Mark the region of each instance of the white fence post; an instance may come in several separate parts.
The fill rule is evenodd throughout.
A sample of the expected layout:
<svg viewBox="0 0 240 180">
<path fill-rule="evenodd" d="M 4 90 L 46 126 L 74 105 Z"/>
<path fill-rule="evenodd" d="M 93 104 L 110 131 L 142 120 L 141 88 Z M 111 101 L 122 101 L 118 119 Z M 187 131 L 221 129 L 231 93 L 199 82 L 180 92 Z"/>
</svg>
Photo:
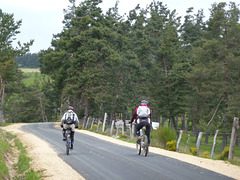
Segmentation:
<svg viewBox="0 0 240 180">
<path fill-rule="evenodd" d="M 89 121 L 90 118 L 88 116 L 87 122 L 85 126 L 85 129 L 87 129 Z"/>
<path fill-rule="evenodd" d="M 211 158 L 213 158 L 215 149 L 216 141 L 217 135 L 219 130 L 216 130 L 216 132 L 214 136 L 213 146 L 212 147 L 211 154 Z"/>
<path fill-rule="evenodd" d="M 197 151 L 197 157 L 199 154 L 199 148 L 201 143 L 202 133 L 203 132 L 199 132 L 196 145 Z"/>
<path fill-rule="evenodd" d="M 93 125 L 95 118 L 92 118 L 91 129 L 93 128 Z"/>
<path fill-rule="evenodd" d="M 178 138 L 176 150 L 178 153 L 179 149 L 179 145 L 182 137 L 183 130 L 180 130 L 179 138 Z"/>
<path fill-rule="evenodd" d="M 100 121 L 98 118 L 97 130 L 97 132 L 98 132 Z"/>
<path fill-rule="evenodd" d="M 112 133 L 114 125 L 114 120 L 112 120 L 111 129 L 110 134 L 112 137 Z"/>
<path fill-rule="evenodd" d="M 102 127 L 102 132 L 106 131 L 105 130 L 105 125 L 107 117 L 107 113 L 105 113 L 104 118 L 103 124 Z"/>
</svg>

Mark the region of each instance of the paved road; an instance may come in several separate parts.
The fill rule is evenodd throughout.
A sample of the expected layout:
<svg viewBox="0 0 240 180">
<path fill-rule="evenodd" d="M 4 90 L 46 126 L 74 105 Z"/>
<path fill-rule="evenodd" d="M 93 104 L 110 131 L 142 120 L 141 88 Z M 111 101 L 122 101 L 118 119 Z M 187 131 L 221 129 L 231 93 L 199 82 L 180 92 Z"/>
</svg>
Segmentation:
<svg viewBox="0 0 240 180">
<path fill-rule="evenodd" d="M 155 154 L 150 152 L 150 154 L 146 157 L 137 155 L 135 149 L 130 148 L 94 138 L 94 137 L 83 134 L 80 132 L 75 132 L 75 139 L 74 150 L 70 151 L 70 155 L 65 155 L 65 142 L 62 141 L 62 133 L 60 129 L 54 127 L 53 123 L 36 123 L 22 126 L 21 130 L 32 133 L 51 144 L 51 145 L 62 159 L 88 180 L 161 180 L 230 180 L 231 178 L 216 173 L 178 160 Z"/>
</svg>

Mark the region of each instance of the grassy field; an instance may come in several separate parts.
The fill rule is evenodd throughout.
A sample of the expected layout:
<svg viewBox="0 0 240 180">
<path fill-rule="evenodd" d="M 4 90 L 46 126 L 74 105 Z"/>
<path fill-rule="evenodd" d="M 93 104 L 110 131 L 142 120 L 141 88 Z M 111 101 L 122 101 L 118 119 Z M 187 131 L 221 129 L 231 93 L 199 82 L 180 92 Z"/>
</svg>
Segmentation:
<svg viewBox="0 0 240 180">
<path fill-rule="evenodd" d="M 18 68 L 25 73 L 39 72 L 40 72 L 40 68 Z"/>
</svg>

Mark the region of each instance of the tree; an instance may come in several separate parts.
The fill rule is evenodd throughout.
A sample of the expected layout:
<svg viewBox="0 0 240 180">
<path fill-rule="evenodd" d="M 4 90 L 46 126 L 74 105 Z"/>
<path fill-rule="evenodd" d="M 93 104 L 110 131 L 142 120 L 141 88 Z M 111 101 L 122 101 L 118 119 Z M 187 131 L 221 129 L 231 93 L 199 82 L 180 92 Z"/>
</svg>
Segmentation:
<svg viewBox="0 0 240 180">
<path fill-rule="evenodd" d="M 35 53 L 31 54 L 32 53 L 28 53 L 22 56 L 15 57 L 15 61 L 17 62 L 19 67 L 25 67 L 36 68 L 40 67 L 40 64 L 38 60 L 38 54 Z"/>
<path fill-rule="evenodd" d="M 32 45 L 33 41 L 31 41 L 28 43 L 24 43 L 23 47 L 18 41 L 18 47 L 14 48 L 12 46 L 13 41 L 15 36 L 19 33 L 21 33 L 17 30 L 20 28 L 21 24 L 21 20 L 16 22 L 14 22 L 13 14 L 9 14 L 5 13 L 0 9 L 0 122 L 5 122 L 4 113 L 4 103 L 6 83 L 8 83 L 17 79 L 19 72 L 17 68 L 17 65 L 14 60 L 14 57 L 25 53 L 29 51 L 29 47 Z"/>
<path fill-rule="evenodd" d="M 240 46 L 238 40 L 239 32 L 239 10 L 235 4 L 236 3 L 230 3 L 229 10 L 226 10 L 226 3 L 220 3 L 218 4 L 213 4 L 212 6 L 210 19 L 207 22 L 207 28 L 204 32 L 203 37 L 204 38 L 201 46 L 194 48 L 194 65 L 188 77 L 196 91 L 194 98 L 196 103 L 195 110 L 195 114 L 199 121 L 199 127 L 206 128 L 210 124 L 215 123 L 214 127 L 222 127 L 222 131 L 226 133 L 223 135 L 222 150 L 223 150 L 227 142 L 227 133 L 228 133 L 232 123 L 233 117 L 236 116 L 236 111 L 239 107 L 239 96 L 237 92 L 239 89 L 239 67 L 239 51 L 235 48 Z"/>
<path fill-rule="evenodd" d="M 156 111 L 160 117 L 160 115 L 167 117 L 172 121 L 172 127 L 177 131 L 177 124 L 175 118 L 179 113 L 180 99 L 178 100 L 180 94 L 176 85 L 181 85 L 176 83 L 176 74 L 179 72 L 174 71 L 174 65 L 181 61 L 179 56 L 180 52 L 180 44 L 178 34 L 178 29 L 180 25 L 180 17 L 176 17 L 176 11 L 171 11 L 167 9 L 168 8 L 161 3 L 163 2 L 154 2 L 149 5 L 150 18 L 149 18 L 146 26 L 146 30 L 151 47 L 150 60 L 153 64 L 150 70 L 151 83 L 149 92 L 151 92 L 151 96 L 154 101 L 156 105 Z"/>
</svg>

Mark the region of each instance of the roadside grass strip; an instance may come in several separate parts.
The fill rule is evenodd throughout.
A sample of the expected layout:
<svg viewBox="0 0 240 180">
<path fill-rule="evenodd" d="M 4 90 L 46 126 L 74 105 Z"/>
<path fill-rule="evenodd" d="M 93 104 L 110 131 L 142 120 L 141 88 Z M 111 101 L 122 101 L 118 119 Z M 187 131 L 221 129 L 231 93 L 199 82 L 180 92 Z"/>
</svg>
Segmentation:
<svg viewBox="0 0 240 180">
<path fill-rule="evenodd" d="M 27 152 L 25 147 L 22 144 L 18 138 L 10 133 L 4 131 L 0 129 L 0 180 L 3 179 L 20 179 L 33 180 L 37 180 L 41 179 L 42 175 L 42 172 L 35 172 L 31 170 L 30 163 L 31 159 L 27 156 Z M 8 153 L 13 154 L 12 152 L 15 147 L 19 153 L 17 153 L 18 158 L 17 162 L 12 165 L 9 167 L 7 166 L 6 157 Z M 16 174 L 10 174 L 10 169 L 14 169 L 16 172 Z M 13 142 L 15 143 L 10 143 Z"/>
</svg>

